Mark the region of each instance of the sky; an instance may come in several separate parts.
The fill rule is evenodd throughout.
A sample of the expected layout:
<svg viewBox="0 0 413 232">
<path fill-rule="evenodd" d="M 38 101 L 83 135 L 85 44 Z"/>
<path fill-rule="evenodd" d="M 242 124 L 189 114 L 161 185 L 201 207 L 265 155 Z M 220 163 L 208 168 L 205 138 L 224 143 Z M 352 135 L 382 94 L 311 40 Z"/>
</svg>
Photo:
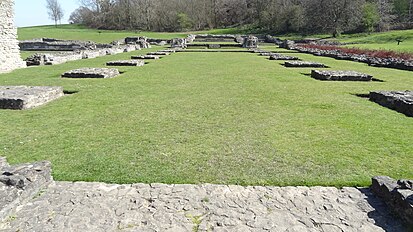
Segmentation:
<svg viewBox="0 0 413 232">
<path fill-rule="evenodd" d="M 46 5 L 46 0 L 15 0 L 15 23 L 17 27 L 35 26 L 42 25 L 49 25 L 54 24 L 54 21 L 49 19 L 47 12 Z M 78 0 L 59 0 L 60 3 L 64 11 L 64 18 L 61 23 L 67 23 L 71 13 L 78 7 Z"/>
</svg>

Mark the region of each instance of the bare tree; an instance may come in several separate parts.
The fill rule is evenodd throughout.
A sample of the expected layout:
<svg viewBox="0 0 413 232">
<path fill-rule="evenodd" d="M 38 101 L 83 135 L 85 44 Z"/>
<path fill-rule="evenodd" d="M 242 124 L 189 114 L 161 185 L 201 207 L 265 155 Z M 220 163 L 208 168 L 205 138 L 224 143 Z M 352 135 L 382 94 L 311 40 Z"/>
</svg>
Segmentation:
<svg viewBox="0 0 413 232">
<path fill-rule="evenodd" d="M 57 27 L 57 22 L 60 22 L 60 24 L 64 14 L 63 10 L 58 0 L 46 0 L 47 5 L 46 5 L 48 12 L 49 18 L 55 22 L 55 26 Z"/>
</svg>

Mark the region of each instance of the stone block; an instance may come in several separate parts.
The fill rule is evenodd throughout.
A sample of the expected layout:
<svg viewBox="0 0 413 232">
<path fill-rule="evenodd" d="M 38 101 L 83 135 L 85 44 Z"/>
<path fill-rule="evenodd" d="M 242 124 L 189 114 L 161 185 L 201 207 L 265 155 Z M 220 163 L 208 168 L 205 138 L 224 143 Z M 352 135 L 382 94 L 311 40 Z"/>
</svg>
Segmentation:
<svg viewBox="0 0 413 232">
<path fill-rule="evenodd" d="M 16 210 L 16 208 L 24 204 L 35 197 L 41 190 L 46 188 L 52 181 L 51 170 L 51 166 L 49 162 L 44 161 L 31 164 L 25 164 L 13 166 L 8 165 L 4 158 L 0 158 L 5 164 L 0 166 L 0 221 L 4 220 Z"/>
<path fill-rule="evenodd" d="M 151 52 L 146 55 L 162 56 L 170 55 L 170 53 L 166 52 L 161 52 L 157 51 L 159 52 Z"/>
<path fill-rule="evenodd" d="M 156 60 L 161 58 L 159 56 L 151 55 L 142 55 L 140 56 L 131 56 L 131 59 L 146 60 Z"/>
<path fill-rule="evenodd" d="M 138 60 L 134 59 L 136 60 L 125 60 L 111 61 L 106 63 L 107 66 L 143 66 L 145 64 L 143 60 Z"/>
<path fill-rule="evenodd" d="M 38 86 L 0 86 L 0 109 L 4 109 L 21 110 L 34 108 L 40 106 L 58 98 L 64 96 L 63 87 Z"/>
<path fill-rule="evenodd" d="M 110 68 L 80 68 L 82 69 L 77 69 L 66 72 L 62 75 L 62 77 L 67 78 L 112 78 L 117 76 L 120 74 L 118 69 Z"/>
<path fill-rule="evenodd" d="M 287 67 L 291 67 L 306 68 L 310 67 L 315 68 L 324 68 L 328 67 L 324 64 L 315 62 L 301 61 L 287 61 L 283 64 Z"/>
<path fill-rule="evenodd" d="M 275 55 L 271 55 L 269 59 L 272 60 L 299 60 L 299 58 L 298 57 L 288 56 L 283 55 L 279 54 L 273 54 Z"/>
<path fill-rule="evenodd" d="M 336 81 L 372 81 L 372 76 L 370 75 L 357 72 L 353 71 L 330 71 L 312 70 L 311 77 L 312 77 L 319 80 Z"/>
<path fill-rule="evenodd" d="M 402 113 L 410 117 L 413 117 L 413 91 L 379 91 L 375 92 L 371 92 L 370 95 L 370 100 L 379 104 L 383 106 L 397 111 L 398 112 Z"/>
<path fill-rule="evenodd" d="M 389 208 L 405 222 L 409 225 L 413 227 L 413 192 L 411 184 L 413 183 L 413 181 L 409 180 L 397 181 L 389 177 L 385 176 L 377 176 L 372 178 L 372 182 L 371 191 L 379 197 L 383 199 Z M 408 183 L 408 185 L 402 184 L 400 183 Z"/>
</svg>

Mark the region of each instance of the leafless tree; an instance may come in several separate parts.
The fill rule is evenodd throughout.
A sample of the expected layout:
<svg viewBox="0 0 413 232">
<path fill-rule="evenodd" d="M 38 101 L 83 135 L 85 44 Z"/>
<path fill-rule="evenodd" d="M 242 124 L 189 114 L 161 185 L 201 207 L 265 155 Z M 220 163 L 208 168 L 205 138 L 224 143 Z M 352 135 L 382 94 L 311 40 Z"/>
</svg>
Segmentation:
<svg viewBox="0 0 413 232">
<path fill-rule="evenodd" d="M 55 26 L 57 26 L 57 23 L 60 22 L 60 24 L 64 14 L 63 10 L 58 0 L 46 0 L 47 5 L 46 5 L 48 12 L 49 18 L 55 22 Z"/>
</svg>

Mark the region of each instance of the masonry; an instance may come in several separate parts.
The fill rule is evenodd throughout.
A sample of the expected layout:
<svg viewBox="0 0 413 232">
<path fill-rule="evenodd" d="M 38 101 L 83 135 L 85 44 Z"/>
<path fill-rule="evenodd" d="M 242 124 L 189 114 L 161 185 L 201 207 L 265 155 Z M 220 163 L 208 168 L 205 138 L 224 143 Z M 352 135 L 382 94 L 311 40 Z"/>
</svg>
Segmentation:
<svg viewBox="0 0 413 232">
<path fill-rule="evenodd" d="M 17 30 L 14 24 L 14 0 L 0 0 L 0 73 L 4 73 L 15 69 L 25 67 L 25 64 L 21 58 L 17 38 Z"/>
</svg>

